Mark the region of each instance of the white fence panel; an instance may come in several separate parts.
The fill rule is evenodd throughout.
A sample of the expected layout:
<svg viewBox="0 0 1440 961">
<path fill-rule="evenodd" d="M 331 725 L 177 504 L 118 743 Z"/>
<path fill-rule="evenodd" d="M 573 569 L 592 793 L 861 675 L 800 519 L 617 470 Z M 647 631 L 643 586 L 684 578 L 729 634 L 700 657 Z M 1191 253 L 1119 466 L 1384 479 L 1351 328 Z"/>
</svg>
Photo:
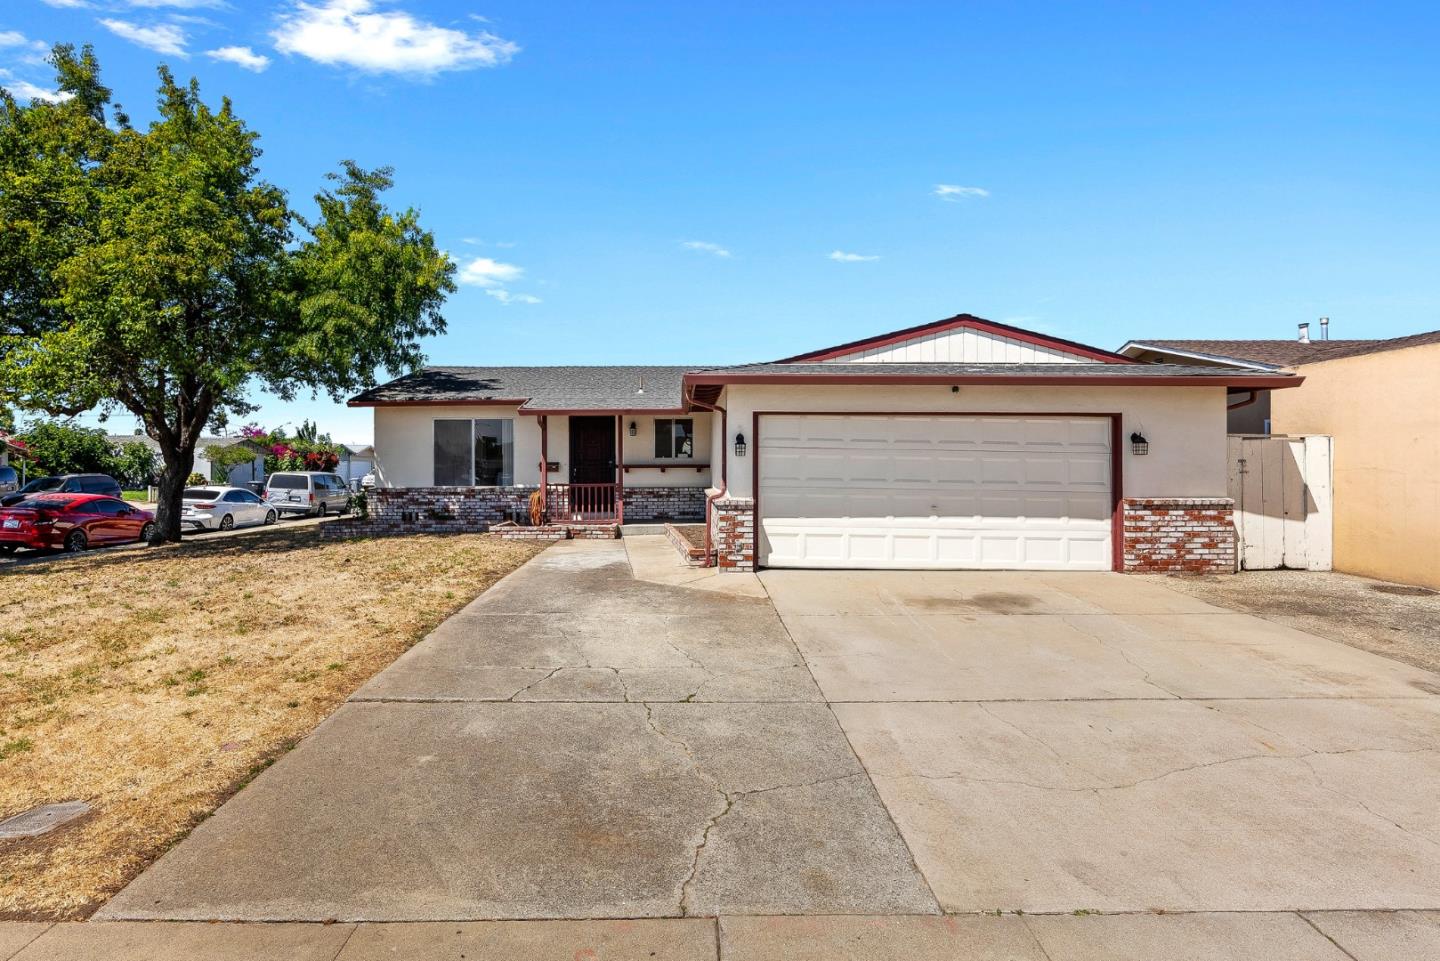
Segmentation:
<svg viewBox="0 0 1440 961">
<path fill-rule="evenodd" d="M 1333 497 L 1331 475 L 1332 437 L 1322 435 L 1292 436 L 1229 435 L 1229 495 L 1233 498 L 1241 569 L 1291 569 L 1330 570 L 1332 562 Z"/>
</svg>

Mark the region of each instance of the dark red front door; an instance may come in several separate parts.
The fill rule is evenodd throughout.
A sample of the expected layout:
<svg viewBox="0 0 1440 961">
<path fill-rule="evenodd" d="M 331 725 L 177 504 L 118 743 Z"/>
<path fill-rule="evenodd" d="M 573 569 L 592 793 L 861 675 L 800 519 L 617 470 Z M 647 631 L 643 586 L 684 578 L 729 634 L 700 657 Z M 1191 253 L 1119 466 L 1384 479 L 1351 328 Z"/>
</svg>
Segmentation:
<svg viewBox="0 0 1440 961">
<path fill-rule="evenodd" d="M 572 416 L 569 421 L 570 441 L 570 483 L 575 484 L 612 484 L 616 482 L 616 419 L 609 416 Z"/>
</svg>

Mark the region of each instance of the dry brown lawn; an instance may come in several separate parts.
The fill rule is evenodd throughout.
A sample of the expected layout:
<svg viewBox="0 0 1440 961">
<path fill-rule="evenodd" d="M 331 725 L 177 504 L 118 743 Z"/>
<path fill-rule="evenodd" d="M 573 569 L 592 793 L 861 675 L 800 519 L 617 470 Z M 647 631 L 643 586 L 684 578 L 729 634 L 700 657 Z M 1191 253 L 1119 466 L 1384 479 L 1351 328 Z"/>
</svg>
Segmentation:
<svg viewBox="0 0 1440 961">
<path fill-rule="evenodd" d="M 93 813 L 40 839 L 0 842 L 0 918 L 72 918 L 86 916 L 332 711 L 352 692 L 446 617 L 542 548 L 483 535 L 319 542 L 313 527 L 10 568 L 0 574 L 0 819 L 47 802 L 84 799 Z"/>
</svg>

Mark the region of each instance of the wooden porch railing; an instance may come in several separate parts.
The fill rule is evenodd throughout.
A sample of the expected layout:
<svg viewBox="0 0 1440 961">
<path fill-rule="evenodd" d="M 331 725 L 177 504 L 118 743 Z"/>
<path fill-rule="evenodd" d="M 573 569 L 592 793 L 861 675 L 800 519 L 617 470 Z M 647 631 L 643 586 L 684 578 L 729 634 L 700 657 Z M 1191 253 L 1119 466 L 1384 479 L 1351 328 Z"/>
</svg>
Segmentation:
<svg viewBox="0 0 1440 961">
<path fill-rule="evenodd" d="M 564 523 L 571 522 L 600 523 L 621 522 L 623 518 L 623 501 L 618 484 L 595 483 L 591 484 L 546 484 L 545 521 L 549 523 Z"/>
</svg>

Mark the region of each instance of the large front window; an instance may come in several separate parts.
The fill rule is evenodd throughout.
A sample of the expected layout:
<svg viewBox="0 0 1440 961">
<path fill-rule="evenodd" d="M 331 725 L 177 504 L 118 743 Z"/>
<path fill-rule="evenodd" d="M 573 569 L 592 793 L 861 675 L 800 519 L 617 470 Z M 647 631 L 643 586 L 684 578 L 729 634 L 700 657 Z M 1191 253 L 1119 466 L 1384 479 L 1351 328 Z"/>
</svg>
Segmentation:
<svg viewBox="0 0 1440 961">
<path fill-rule="evenodd" d="M 434 482 L 436 486 L 509 486 L 513 484 L 513 421 L 508 419 L 436 419 L 434 423 Z"/>
</svg>

